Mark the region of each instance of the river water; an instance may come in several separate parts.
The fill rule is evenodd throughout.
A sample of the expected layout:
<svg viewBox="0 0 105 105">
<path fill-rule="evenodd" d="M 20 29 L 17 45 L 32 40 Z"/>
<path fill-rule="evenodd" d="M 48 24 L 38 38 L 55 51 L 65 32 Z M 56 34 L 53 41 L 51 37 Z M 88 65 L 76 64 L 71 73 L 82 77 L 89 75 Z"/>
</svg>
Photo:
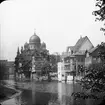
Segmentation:
<svg viewBox="0 0 105 105">
<path fill-rule="evenodd" d="M 67 84 L 69 83 L 63 83 L 54 81 L 52 82 L 40 82 L 30 81 L 24 82 L 20 81 L 16 82 L 12 80 L 8 80 L 7 82 L 6 80 L 7 84 L 9 84 L 13 87 L 17 89 L 21 90 L 21 94 L 17 96 L 2 103 L 4 105 L 97 105 L 95 104 L 99 101 L 93 99 L 89 99 L 83 100 L 84 99 L 74 100 L 73 96 L 72 98 L 71 96 L 72 92 L 78 92 L 82 91 L 82 89 L 80 85 L 76 83 L 73 83 L 71 80 L 71 83 Z"/>
</svg>

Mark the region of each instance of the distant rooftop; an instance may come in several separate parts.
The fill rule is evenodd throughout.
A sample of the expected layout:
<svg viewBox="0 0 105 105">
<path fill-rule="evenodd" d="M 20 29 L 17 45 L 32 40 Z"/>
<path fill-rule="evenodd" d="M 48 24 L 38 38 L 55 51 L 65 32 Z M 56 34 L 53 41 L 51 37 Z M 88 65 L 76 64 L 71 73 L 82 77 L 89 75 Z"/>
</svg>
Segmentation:
<svg viewBox="0 0 105 105">
<path fill-rule="evenodd" d="M 79 52 L 79 49 L 83 44 L 86 40 L 89 40 L 92 45 L 93 45 L 87 36 L 83 37 L 80 37 L 80 38 L 75 45 L 76 46 L 68 46 L 67 49 L 67 53 L 69 49 L 69 48 L 74 52 Z"/>
</svg>

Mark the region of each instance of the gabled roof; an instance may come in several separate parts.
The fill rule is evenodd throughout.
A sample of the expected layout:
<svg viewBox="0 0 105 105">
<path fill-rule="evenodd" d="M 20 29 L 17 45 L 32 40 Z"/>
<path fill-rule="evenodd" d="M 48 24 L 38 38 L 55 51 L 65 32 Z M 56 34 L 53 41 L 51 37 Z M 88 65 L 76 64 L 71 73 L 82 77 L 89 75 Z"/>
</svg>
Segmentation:
<svg viewBox="0 0 105 105">
<path fill-rule="evenodd" d="M 82 37 L 79 39 L 75 45 L 76 46 L 68 46 L 67 49 L 68 52 L 69 48 L 74 52 L 79 52 L 80 47 L 81 47 L 86 40 L 89 40 L 90 43 L 93 44 L 91 42 L 87 36 L 83 37 L 82 39 Z"/>
<path fill-rule="evenodd" d="M 66 50 L 67 53 L 69 50 L 69 49 L 73 51 L 74 50 L 74 46 L 68 46 Z"/>
<path fill-rule="evenodd" d="M 89 40 L 87 36 L 83 37 L 82 39 L 82 37 L 79 39 L 75 45 L 74 50 L 74 52 L 78 52 L 79 49 L 83 44 L 86 40 Z"/>
<path fill-rule="evenodd" d="M 98 49 L 100 49 L 100 44 L 99 46 L 98 44 L 97 46 L 89 50 L 89 53 L 92 53 Z M 105 46 L 105 42 L 103 42 L 101 43 L 101 47 L 104 46 Z M 101 48 L 103 49 L 105 47 Z"/>
<path fill-rule="evenodd" d="M 88 51 L 90 53 L 94 52 L 97 48 L 98 50 L 98 46 L 97 46 L 93 48 Z"/>
</svg>

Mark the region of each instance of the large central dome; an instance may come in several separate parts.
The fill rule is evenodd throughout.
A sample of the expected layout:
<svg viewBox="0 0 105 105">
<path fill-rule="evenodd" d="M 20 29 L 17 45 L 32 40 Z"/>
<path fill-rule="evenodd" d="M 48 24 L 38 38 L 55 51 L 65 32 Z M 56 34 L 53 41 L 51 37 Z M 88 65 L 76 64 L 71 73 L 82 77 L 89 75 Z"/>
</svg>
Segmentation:
<svg viewBox="0 0 105 105">
<path fill-rule="evenodd" d="M 31 36 L 29 40 L 29 43 L 40 43 L 40 38 L 34 33 L 35 34 Z"/>
</svg>

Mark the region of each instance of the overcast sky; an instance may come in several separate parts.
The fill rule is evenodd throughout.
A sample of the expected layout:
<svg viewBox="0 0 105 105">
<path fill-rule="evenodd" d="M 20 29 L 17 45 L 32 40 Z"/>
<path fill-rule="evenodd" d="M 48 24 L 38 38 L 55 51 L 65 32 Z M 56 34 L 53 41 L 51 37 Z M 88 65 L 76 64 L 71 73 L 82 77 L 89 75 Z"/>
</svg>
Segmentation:
<svg viewBox="0 0 105 105">
<path fill-rule="evenodd" d="M 25 42 L 29 42 L 29 38 L 34 34 L 34 29 L 36 29 L 36 34 L 40 37 L 41 41 L 46 43 L 47 49 L 48 49 L 50 53 L 57 52 L 62 53 L 60 52 L 66 51 L 66 47 L 69 46 L 75 45 L 75 44 L 80 37 L 88 36 L 88 37 L 93 44 L 95 46 L 105 40 L 105 37 L 101 31 L 100 33 L 100 29 L 101 25 L 100 22 L 95 22 L 95 18 L 92 14 L 92 11 L 95 10 L 95 0 L 7 0 L 9 1 L 2 2 L 0 5 L 0 59 L 3 59 L 14 60 L 14 59 L 16 55 L 18 45 L 19 47 L 23 46 Z"/>
</svg>

